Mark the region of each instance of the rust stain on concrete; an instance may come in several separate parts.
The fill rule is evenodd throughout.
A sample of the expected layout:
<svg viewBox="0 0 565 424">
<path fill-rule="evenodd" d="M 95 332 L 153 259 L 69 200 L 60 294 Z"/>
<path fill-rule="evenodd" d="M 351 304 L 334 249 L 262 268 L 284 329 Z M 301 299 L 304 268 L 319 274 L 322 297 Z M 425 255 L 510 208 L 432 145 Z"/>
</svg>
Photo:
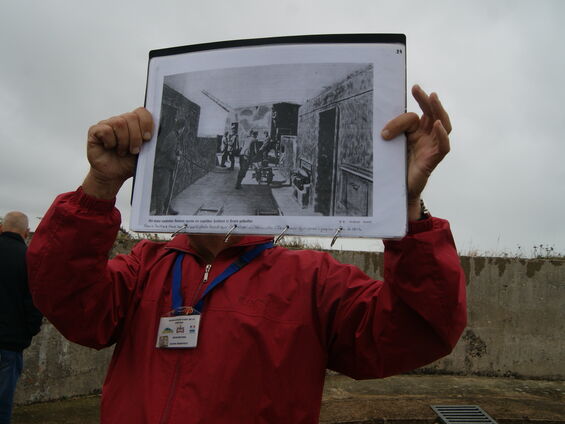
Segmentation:
<svg viewBox="0 0 565 424">
<path fill-rule="evenodd" d="M 466 257 L 460 257 L 460 260 L 461 266 L 464 272 L 466 283 L 466 285 L 469 285 L 471 280 L 470 276 L 471 262 L 469 257 L 465 256 Z"/>
<path fill-rule="evenodd" d="M 542 260 L 531 260 L 527 262 L 526 273 L 529 278 L 531 278 L 542 268 L 544 261 Z"/>
<path fill-rule="evenodd" d="M 478 358 L 482 357 L 483 355 L 487 353 L 487 346 L 485 342 L 470 329 L 464 333 L 463 339 L 466 343 L 465 349 L 467 357 Z"/>
<path fill-rule="evenodd" d="M 362 252 L 363 262 L 364 266 L 363 268 L 365 272 L 369 272 L 377 278 L 382 277 L 382 273 L 384 257 L 381 253 L 371 252 Z"/>
<path fill-rule="evenodd" d="M 486 259 L 481 257 L 475 257 L 473 262 L 475 266 L 474 267 L 474 272 L 475 276 L 479 276 L 485 267 L 486 263 Z"/>
<path fill-rule="evenodd" d="M 505 271 L 506 267 L 507 262 L 508 264 L 508 259 L 504 258 L 496 258 L 495 261 L 495 265 L 496 265 L 498 269 L 498 273 L 499 277 L 503 275 Z"/>
</svg>

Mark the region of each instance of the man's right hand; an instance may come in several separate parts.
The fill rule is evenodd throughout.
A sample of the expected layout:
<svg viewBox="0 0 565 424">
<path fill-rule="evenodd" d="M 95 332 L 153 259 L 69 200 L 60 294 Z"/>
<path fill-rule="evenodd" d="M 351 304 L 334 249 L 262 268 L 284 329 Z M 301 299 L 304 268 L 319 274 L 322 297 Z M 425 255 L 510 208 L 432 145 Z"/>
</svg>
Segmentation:
<svg viewBox="0 0 565 424">
<path fill-rule="evenodd" d="M 84 192 L 94 197 L 105 199 L 113 199 L 124 182 L 133 175 L 136 162 L 136 158 L 139 153 L 142 143 L 151 139 L 153 130 L 153 118 L 147 109 L 140 107 L 131 112 L 110 118 L 90 127 L 87 142 L 87 155 L 91 168 L 82 186 Z"/>
</svg>

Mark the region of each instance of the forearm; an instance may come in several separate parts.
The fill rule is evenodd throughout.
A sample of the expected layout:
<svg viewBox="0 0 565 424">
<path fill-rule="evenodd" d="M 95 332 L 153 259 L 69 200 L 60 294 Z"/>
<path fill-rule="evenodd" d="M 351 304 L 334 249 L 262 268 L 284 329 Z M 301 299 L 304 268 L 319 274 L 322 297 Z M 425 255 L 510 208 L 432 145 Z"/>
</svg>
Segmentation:
<svg viewBox="0 0 565 424">
<path fill-rule="evenodd" d="M 43 218 L 28 248 L 28 263 L 29 285 L 35 306 L 68 338 L 78 343 L 98 348 L 110 343 L 126 302 L 128 288 L 122 277 L 108 270 L 108 253 L 112 247 L 120 224 L 119 212 L 113 207 L 113 201 L 98 200 L 87 195 L 80 189 L 74 192 L 59 196 Z"/>
<path fill-rule="evenodd" d="M 330 367 L 355 378 L 371 378 L 384 377 L 419 367 L 445 356 L 453 349 L 466 324 L 465 283 L 463 275 L 447 222 L 435 217 L 411 223 L 409 234 L 401 240 L 386 240 L 384 282 L 366 282 L 359 276 L 339 276 L 341 280 L 348 281 L 346 291 L 336 296 L 339 301 L 333 321 L 336 325 L 332 331 Z"/>
<path fill-rule="evenodd" d="M 445 342 L 453 347 L 459 338 L 466 324 L 466 292 L 465 280 L 448 222 L 438 218 L 430 218 L 422 221 L 412 222 L 409 234 L 400 240 L 385 240 L 385 282 L 406 304 L 428 322 Z"/>
</svg>

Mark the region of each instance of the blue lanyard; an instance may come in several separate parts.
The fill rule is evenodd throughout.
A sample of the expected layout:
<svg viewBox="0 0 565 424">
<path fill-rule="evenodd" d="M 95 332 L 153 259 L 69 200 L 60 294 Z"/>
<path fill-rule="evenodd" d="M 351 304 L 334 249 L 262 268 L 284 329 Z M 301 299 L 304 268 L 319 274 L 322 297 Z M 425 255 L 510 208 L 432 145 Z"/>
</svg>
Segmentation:
<svg viewBox="0 0 565 424">
<path fill-rule="evenodd" d="M 261 253 L 265 250 L 274 247 L 273 241 L 258 245 L 244 254 L 229 266 L 218 276 L 211 282 L 202 295 L 195 307 L 197 311 L 201 312 L 204 304 L 204 298 L 215 288 L 229 277 L 247 265 Z M 180 311 L 183 306 L 183 300 L 181 292 L 182 278 L 182 264 L 185 254 L 183 253 L 179 253 L 175 261 L 173 268 L 172 295 L 172 311 Z"/>
</svg>

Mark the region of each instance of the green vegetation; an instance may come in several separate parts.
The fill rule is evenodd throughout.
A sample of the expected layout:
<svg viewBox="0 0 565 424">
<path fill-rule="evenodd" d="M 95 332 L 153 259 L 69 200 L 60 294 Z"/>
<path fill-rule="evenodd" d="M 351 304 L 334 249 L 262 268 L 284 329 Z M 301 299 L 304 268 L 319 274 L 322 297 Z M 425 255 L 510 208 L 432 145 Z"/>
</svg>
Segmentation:
<svg viewBox="0 0 565 424">
<path fill-rule="evenodd" d="M 498 257 L 512 259 L 546 259 L 550 260 L 557 259 L 565 259 L 565 252 L 560 252 L 552 245 L 539 244 L 533 246 L 528 250 L 520 245 L 518 245 L 515 251 L 490 251 L 482 252 L 476 249 L 471 250 L 464 252 L 459 252 L 461 256 L 478 257 Z"/>
</svg>

